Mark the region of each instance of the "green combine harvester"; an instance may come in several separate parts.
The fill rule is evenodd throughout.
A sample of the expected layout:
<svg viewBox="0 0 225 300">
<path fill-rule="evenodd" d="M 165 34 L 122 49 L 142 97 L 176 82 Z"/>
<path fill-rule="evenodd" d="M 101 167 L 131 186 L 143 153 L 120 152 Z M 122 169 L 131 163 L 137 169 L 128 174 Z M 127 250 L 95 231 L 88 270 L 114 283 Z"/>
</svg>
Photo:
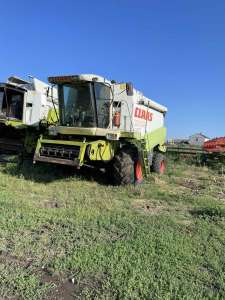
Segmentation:
<svg viewBox="0 0 225 300">
<path fill-rule="evenodd" d="M 53 125 L 48 128 L 48 133 L 41 135 L 37 143 L 33 161 L 66 165 L 76 168 L 80 168 L 84 166 L 89 166 L 99 168 L 104 168 L 110 175 L 114 184 L 128 184 L 141 181 L 149 176 L 151 171 L 154 171 L 161 174 L 165 172 L 165 161 L 164 154 L 166 150 L 165 144 L 166 138 L 166 130 L 164 123 L 167 108 L 147 98 L 140 92 L 133 88 L 132 83 L 118 83 L 114 81 L 110 81 L 100 76 L 90 74 L 80 75 L 49 77 L 49 82 L 58 87 L 59 111 L 59 121 L 57 125 Z"/>
</svg>

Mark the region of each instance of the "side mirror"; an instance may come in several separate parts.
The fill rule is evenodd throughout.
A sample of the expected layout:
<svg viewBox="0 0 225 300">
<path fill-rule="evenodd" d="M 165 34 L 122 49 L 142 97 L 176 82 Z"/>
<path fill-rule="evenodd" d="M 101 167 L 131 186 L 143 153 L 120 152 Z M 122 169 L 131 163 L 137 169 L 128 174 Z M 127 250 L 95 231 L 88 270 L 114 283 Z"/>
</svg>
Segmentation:
<svg viewBox="0 0 225 300">
<path fill-rule="evenodd" d="M 126 92 L 128 96 L 133 96 L 133 85 L 130 81 L 129 83 L 126 83 Z"/>
<path fill-rule="evenodd" d="M 50 87 L 47 87 L 47 91 L 46 94 L 48 98 L 49 96 L 49 91 Z"/>
</svg>

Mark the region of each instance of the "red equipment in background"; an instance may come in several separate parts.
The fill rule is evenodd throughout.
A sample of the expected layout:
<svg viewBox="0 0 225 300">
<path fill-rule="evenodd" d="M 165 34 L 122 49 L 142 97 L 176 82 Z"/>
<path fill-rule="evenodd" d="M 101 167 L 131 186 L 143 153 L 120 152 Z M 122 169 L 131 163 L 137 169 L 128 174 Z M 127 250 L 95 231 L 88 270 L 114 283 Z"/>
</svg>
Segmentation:
<svg viewBox="0 0 225 300">
<path fill-rule="evenodd" d="M 225 137 L 220 137 L 222 138 L 216 138 L 208 141 L 204 143 L 203 147 L 205 151 L 212 152 L 225 152 Z"/>
</svg>

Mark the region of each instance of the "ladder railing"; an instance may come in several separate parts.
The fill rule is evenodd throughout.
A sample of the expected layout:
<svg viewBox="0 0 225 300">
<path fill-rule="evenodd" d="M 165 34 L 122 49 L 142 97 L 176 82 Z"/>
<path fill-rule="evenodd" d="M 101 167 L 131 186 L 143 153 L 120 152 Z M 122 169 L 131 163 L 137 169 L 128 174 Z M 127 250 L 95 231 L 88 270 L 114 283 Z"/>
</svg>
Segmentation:
<svg viewBox="0 0 225 300">
<path fill-rule="evenodd" d="M 140 148 L 140 152 L 142 168 L 144 174 L 143 174 L 147 179 L 150 175 L 150 169 L 149 158 L 148 156 L 149 154 L 146 147 L 146 141 L 144 138 L 142 141 L 141 139 Z"/>
</svg>

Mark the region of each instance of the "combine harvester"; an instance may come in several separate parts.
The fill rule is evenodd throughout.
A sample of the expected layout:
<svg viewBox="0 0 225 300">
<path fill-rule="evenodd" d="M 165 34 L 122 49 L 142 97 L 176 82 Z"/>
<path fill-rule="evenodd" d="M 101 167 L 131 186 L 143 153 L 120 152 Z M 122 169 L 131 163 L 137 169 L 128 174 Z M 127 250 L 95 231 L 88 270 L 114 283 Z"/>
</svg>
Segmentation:
<svg viewBox="0 0 225 300">
<path fill-rule="evenodd" d="M 58 106 L 57 95 L 56 89 L 52 88 L 47 84 L 35 78 L 32 78 L 28 81 L 14 76 L 8 78 L 8 81 L 4 83 L 0 83 L 0 153 L 21 153 L 25 150 L 28 154 L 34 152 L 38 137 L 43 130 L 46 130 L 46 124 L 56 122 L 56 110 Z"/>
<path fill-rule="evenodd" d="M 49 82 L 58 86 L 59 108 L 59 124 L 50 126 L 48 130 L 48 134 L 43 134 L 38 141 L 34 157 L 34 163 L 39 162 L 45 162 L 72 166 L 78 168 L 86 165 L 98 168 L 103 168 L 111 175 L 112 179 L 115 184 L 127 184 L 142 181 L 143 177 L 148 177 L 151 170 L 160 173 L 164 173 L 165 169 L 165 161 L 164 154 L 166 150 L 165 144 L 166 138 L 166 129 L 164 126 L 164 120 L 167 108 L 147 98 L 140 92 L 133 88 L 132 83 L 118 83 L 111 81 L 99 76 L 90 75 L 82 75 L 50 77 Z"/>
</svg>

